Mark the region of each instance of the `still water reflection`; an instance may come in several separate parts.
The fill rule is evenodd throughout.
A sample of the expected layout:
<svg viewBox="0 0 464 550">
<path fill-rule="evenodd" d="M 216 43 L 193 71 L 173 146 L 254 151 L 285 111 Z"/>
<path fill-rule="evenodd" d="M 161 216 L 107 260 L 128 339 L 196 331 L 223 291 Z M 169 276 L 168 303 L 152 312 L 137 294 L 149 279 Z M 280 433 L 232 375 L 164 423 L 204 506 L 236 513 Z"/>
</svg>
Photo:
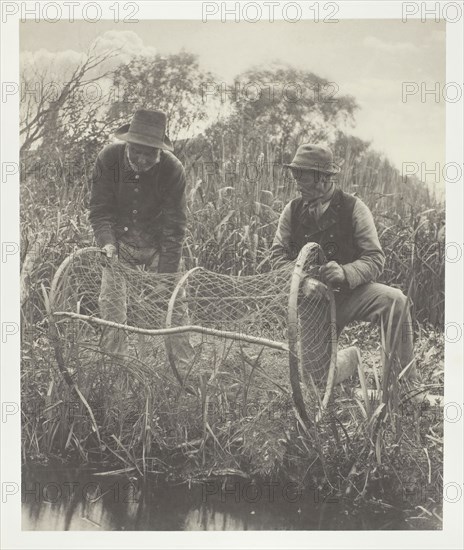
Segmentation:
<svg viewBox="0 0 464 550">
<path fill-rule="evenodd" d="M 400 511 L 362 510 L 317 491 L 298 492 L 294 484 L 276 482 L 256 486 L 244 480 L 229 480 L 225 487 L 220 480 L 192 486 L 148 483 L 144 484 L 124 476 L 103 477 L 95 475 L 89 470 L 37 468 L 23 470 L 22 487 L 22 530 L 316 530 L 409 529 Z"/>
</svg>

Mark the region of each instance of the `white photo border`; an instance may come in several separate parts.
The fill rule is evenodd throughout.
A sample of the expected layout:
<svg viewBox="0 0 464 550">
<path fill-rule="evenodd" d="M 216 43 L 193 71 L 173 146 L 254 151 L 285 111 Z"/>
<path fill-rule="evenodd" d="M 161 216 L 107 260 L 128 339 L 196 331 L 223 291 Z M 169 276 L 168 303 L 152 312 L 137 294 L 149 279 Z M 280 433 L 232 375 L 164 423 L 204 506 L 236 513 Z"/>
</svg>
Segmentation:
<svg viewBox="0 0 464 550">
<path fill-rule="evenodd" d="M 5 549 L 122 548 L 232 548 L 240 547 L 269 548 L 413 548 L 421 549 L 444 548 L 448 549 L 461 548 L 463 537 L 463 418 L 456 422 L 445 422 L 444 485 L 455 482 L 461 489 L 461 499 L 454 503 L 444 501 L 444 525 L 442 531 L 384 531 L 381 536 L 375 531 L 309 531 L 146 532 L 83 532 L 21 531 L 21 491 L 8 496 L 9 487 L 21 484 L 20 367 L 20 338 L 18 333 L 1 345 L 1 392 L 2 410 L 1 459 L 2 487 L 1 518 L 2 544 Z M 5 243 L 20 243 L 19 206 L 19 173 L 3 182 L 3 168 L 7 162 L 19 164 L 19 95 L 3 100 L 4 83 L 19 83 L 19 38 L 20 14 L 10 15 L 4 22 L 2 6 L 1 67 L 2 91 L 1 116 L 1 154 L 2 172 L 1 195 L 1 229 L 2 257 Z M 463 190 L 462 181 L 446 184 L 446 243 L 458 243 L 461 251 L 460 261 L 446 263 L 445 327 L 455 322 L 461 328 L 461 338 L 456 342 L 447 341 L 445 347 L 445 403 L 457 403 L 463 411 L 463 257 Z M 19 254 L 2 259 L 1 294 L 2 335 L 4 323 L 15 323 L 20 327 L 19 296 Z M 176 2 L 138 2 L 138 19 L 185 19 L 202 21 L 202 2 L 193 1 Z M 401 19 L 403 2 L 340 2 L 337 19 Z M 463 163 L 463 100 L 446 104 L 446 162 Z M 462 23 L 446 23 L 446 77 L 448 82 L 463 83 L 463 38 Z M 110 8 L 115 2 L 100 2 L 104 19 L 114 19 Z M 5 406 L 9 403 L 17 403 L 18 413 L 4 416 Z M 32 11 L 34 2 L 5 2 L 1 4 L 26 4 Z M 433 7 L 437 2 L 417 2 Z M 80 18 L 77 6 L 75 18 Z M 301 5 L 314 3 L 301 1 Z"/>
</svg>

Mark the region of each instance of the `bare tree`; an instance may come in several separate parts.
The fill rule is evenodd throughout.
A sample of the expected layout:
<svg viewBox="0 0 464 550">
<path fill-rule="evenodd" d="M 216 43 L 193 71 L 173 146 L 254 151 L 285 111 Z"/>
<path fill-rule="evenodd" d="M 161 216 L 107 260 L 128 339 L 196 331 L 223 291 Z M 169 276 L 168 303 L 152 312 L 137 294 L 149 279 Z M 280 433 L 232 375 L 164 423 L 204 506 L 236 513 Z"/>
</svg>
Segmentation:
<svg viewBox="0 0 464 550">
<path fill-rule="evenodd" d="M 68 80 L 60 85 L 55 82 L 48 81 L 50 67 L 39 68 L 34 65 L 29 72 L 22 68 L 21 81 L 22 90 L 28 90 L 30 93 L 22 93 L 21 103 L 20 132 L 22 143 L 20 150 L 21 154 L 28 150 L 37 142 L 46 136 L 51 135 L 57 129 L 60 119 L 67 116 L 75 107 L 76 94 L 86 85 L 106 78 L 112 74 L 114 70 L 99 71 L 107 61 L 117 56 L 120 50 L 108 50 L 100 53 L 96 52 L 97 42 L 89 50 L 82 61 L 75 67 Z"/>
</svg>

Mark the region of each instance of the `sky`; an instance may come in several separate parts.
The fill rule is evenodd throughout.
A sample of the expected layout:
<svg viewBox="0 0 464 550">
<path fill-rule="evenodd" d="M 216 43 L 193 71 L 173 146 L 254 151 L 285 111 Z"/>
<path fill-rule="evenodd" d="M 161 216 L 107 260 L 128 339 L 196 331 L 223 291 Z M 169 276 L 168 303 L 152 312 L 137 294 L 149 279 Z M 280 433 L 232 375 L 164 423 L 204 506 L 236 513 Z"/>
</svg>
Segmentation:
<svg viewBox="0 0 464 550">
<path fill-rule="evenodd" d="M 20 24 L 20 50 L 24 53 L 46 59 L 54 54 L 60 56 L 64 62 L 84 52 L 96 38 L 122 46 L 129 52 L 171 54 L 183 49 L 197 55 L 201 67 L 215 74 L 218 82 L 229 82 L 238 74 L 252 67 L 258 67 L 277 61 L 290 64 L 300 69 L 306 70 L 335 83 L 338 95 L 352 94 L 360 106 L 356 116 L 356 126 L 350 133 L 372 142 L 373 147 L 384 154 L 401 170 L 403 163 L 413 163 L 428 168 L 445 162 L 445 102 L 441 96 L 438 102 L 433 94 L 422 96 L 421 91 L 434 89 L 437 83 L 440 91 L 445 83 L 445 24 L 432 21 L 409 20 L 406 24 L 399 20 L 341 20 L 334 25 L 301 20 L 293 24 L 283 21 L 249 23 L 245 22 L 195 21 L 143 21 L 127 24 L 102 21 L 91 23 L 76 20 L 72 23 L 67 22 L 49 23 L 28 21 Z M 430 184 L 434 176 L 426 176 Z"/>
</svg>

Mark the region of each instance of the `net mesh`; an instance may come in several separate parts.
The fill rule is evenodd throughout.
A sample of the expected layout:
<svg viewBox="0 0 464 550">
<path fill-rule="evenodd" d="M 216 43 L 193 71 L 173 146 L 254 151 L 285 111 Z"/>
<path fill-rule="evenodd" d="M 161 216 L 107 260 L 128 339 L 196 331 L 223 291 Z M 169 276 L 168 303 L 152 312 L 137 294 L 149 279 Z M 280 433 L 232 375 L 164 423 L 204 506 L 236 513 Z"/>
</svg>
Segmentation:
<svg viewBox="0 0 464 550">
<path fill-rule="evenodd" d="M 289 322 L 294 323 L 298 360 L 302 380 L 309 386 L 309 374 L 319 387 L 325 383 L 332 354 L 330 305 L 327 296 L 317 287 L 318 267 L 324 260 L 320 248 L 316 246 L 306 256 L 299 274 L 294 261 L 272 271 L 258 275 L 237 277 L 211 272 L 201 268 L 170 274 L 161 274 L 151 271 L 144 265 L 135 266 L 119 261 L 109 261 L 95 248 L 81 250 L 69 257 L 60 267 L 55 276 L 50 296 L 52 311 L 58 327 L 58 338 L 63 346 L 77 345 L 87 349 L 98 349 L 103 353 L 128 355 L 141 360 L 146 369 L 169 359 L 177 368 L 183 380 L 194 375 L 198 366 L 206 370 L 212 365 L 211 356 L 228 353 L 226 344 L 244 346 L 259 352 L 259 347 L 284 351 L 289 349 Z M 167 328 L 176 329 L 168 334 L 140 334 L 145 330 L 161 330 Z M 118 324 L 111 327 L 99 322 L 101 320 Z M 187 327 L 183 333 L 175 333 L 181 327 Z M 295 300 L 288 300 L 293 292 Z M 270 360 L 269 370 L 274 369 Z M 283 355 L 282 366 L 286 363 Z"/>
</svg>

